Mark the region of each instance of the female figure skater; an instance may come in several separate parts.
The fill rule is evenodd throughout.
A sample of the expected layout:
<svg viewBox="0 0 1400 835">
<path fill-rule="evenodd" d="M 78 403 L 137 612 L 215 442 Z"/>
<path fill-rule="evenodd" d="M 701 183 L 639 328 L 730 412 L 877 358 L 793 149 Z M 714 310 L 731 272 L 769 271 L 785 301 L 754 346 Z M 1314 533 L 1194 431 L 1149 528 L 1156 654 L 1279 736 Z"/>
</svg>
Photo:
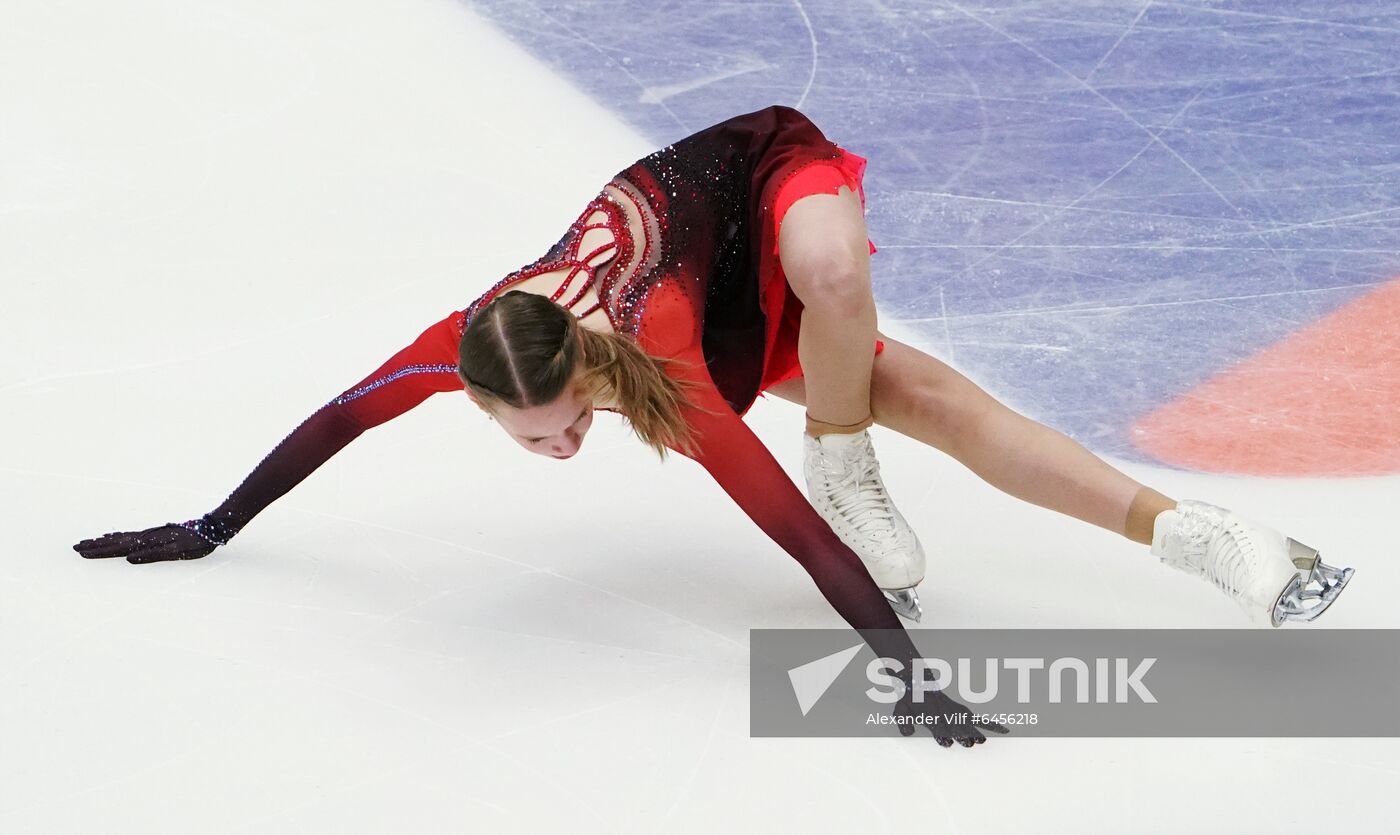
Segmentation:
<svg viewBox="0 0 1400 835">
<path fill-rule="evenodd" d="M 1317 551 L 1198 500 L 1177 502 L 1130 479 L 1064 435 L 1008 409 L 947 365 L 876 331 L 861 180 L 866 160 L 833 144 L 800 111 L 774 106 L 717 123 L 634 163 L 614 176 L 542 258 L 504 278 L 464 310 L 453 311 L 372 373 L 312 414 L 277 446 L 218 508 L 196 519 L 86 540 L 73 547 L 85 558 L 124 557 L 131 563 L 200 558 L 230 541 L 255 515 L 367 429 L 400 415 L 437 392 L 464 391 L 526 450 L 563 459 L 576 454 L 598 408 L 623 413 L 638 436 L 661 454 L 673 449 L 699 462 L 756 523 L 808 571 L 827 600 L 882 655 L 912 659 L 916 653 L 895 612 L 917 620 L 921 611 L 913 589 L 924 578 L 924 551 L 884 489 L 866 427 L 876 422 L 948 453 L 994 486 L 1020 498 L 1120 533 L 1176 567 L 1206 578 L 1232 597 L 1259 625 L 1314 618 L 1332 602 L 1353 573 L 1321 563 Z M 807 407 L 804 449 L 809 505 L 741 417 L 764 390 Z M 977 726 L 946 726 L 934 735 L 941 744 L 981 742 Z M 965 707 L 943 699 L 915 709 L 964 713 Z"/>
</svg>

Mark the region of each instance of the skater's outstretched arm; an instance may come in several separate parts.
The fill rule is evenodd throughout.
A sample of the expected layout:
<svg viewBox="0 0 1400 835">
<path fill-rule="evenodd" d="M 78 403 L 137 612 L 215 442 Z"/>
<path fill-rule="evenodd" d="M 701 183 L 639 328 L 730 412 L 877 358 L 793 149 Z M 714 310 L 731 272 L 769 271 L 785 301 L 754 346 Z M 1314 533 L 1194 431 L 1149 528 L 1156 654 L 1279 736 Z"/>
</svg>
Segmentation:
<svg viewBox="0 0 1400 835">
<path fill-rule="evenodd" d="M 907 675 L 919 653 L 898 618 L 856 554 L 846 545 L 817 513 L 760 440 L 726 402 L 705 373 L 703 362 L 692 357 L 687 366 L 700 384 L 691 389 L 692 404 L 703 408 L 687 410 L 687 419 L 696 431 L 696 451 L 691 457 L 703 466 L 752 520 L 806 570 L 829 603 L 860 634 L 878 656 L 901 660 Z M 920 706 L 911 705 L 907 697 L 900 707 L 905 712 L 965 713 L 967 708 L 938 693 Z M 942 745 L 951 745 L 954 739 L 967 746 L 985 739 L 971 724 L 954 731 L 944 724 L 946 736 L 934 735 Z M 1000 725 L 987 725 L 985 729 L 1005 733 Z"/>
<path fill-rule="evenodd" d="M 456 372 L 461 312 L 454 312 L 431 327 L 369 375 L 314 412 L 268 454 L 218 508 L 198 518 L 135 532 L 117 532 L 80 542 L 73 547 L 85 558 L 125 557 L 131 563 L 200 558 L 229 541 L 263 509 L 282 496 L 365 431 L 408 411 L 435 393 L 463 389 Z"/>
</svg>

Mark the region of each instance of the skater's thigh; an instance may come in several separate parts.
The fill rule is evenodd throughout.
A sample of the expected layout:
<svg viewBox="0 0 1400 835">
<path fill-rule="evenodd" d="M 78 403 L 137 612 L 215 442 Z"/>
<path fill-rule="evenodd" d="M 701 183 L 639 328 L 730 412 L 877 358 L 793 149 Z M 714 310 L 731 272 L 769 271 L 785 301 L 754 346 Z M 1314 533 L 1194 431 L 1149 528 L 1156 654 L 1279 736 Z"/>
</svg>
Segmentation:
<svg viewBox="0 0 1400 835">
<path fill-rule="evenodd" d="M 951 451 L 990 413 L 1004 407 L 969 379 L 938 359 L 880 332 L 886 348 L 874 357 L 871 384 L 871 408 L 876 423 L 945 451 Z M 804 380 L 799 377 L 771 386 L 767 392 L 800 405 L 806 404 Z"/>
</svg>

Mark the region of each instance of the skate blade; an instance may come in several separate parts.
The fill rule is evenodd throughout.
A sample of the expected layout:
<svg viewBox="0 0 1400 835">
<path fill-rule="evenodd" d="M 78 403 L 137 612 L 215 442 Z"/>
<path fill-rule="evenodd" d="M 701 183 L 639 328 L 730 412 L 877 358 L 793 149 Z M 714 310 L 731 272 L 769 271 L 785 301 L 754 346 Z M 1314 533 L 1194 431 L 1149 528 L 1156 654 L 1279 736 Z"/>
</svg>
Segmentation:
<svg viewBox="0 0 1400 835">
<path fill-rule="evenodd" d="M 1285 621 L 1310 622 L 1327 610 L 1345 588 L 1354 573 L 1354 568 L 1338 568 L 1324 563 L 1314 551 L 1310 568 L 1306 576 L 1301 572 L 1309 567 L 1295 558 L 1295 564 L 1299 564 L 1300 574 L 1294 577 L 1275 605 L 1273 616 L 1275 626 Z"/>
<path fill-rule="evenodd" d="M 885 589 L 880 590 L 897 614 L 910 620 L 917 622 L 921 621 L 922 610 L 918 596 L 914 587 L 893 590 Z"/>
</svg>

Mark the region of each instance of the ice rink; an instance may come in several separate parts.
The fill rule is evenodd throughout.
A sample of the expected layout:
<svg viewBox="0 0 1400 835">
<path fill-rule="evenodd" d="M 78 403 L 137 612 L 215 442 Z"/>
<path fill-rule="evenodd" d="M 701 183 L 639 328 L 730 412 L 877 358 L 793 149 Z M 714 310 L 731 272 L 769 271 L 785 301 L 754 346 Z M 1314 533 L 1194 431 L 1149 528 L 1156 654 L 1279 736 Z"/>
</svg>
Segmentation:
<svg viewBox="0 0 1400 835">
<path fill-rule="evenodd" d="M 778 103 L 801 108 L 837 143 L 866 158 L 873 275 L 882 328 L 950 363 L 1019 410 L 1060 429 L 1164 494 L 1222 504 L 1320 549 L 1329 562 L 1358 569 L 1344 597 L 1311 629 L 1395 627 L 1400 478 L 1400 11 L 1382 2 L 745 3 L 152 0 L 0 0 L 0 498 L 0 833 L 156 833 L 1393 832 L 1400 743 L 1391 739 L 996 739 L 973 750 L 939 748 L 929 739 L 758 739 L 749 737 L 748 629 L 843 626 L 800 567 L 759 531 L 692 461 L 657 459 L 603 413 L 574 461 L 528 455 L 459 395 L 443 395 L 359 439 L 206 559 L 145 565 L 80 558 L 70 547 L 86 537 L 192 518 L 216 506 L 286 433 L 433 323 L 545 251 L 610 176 L 652 150 L 726 117 Z M 1247 628 L 1237 607 L 1208 585 L 1160 565 L 1142 545 L 999 494 L 946 456 L 885 430 L 875 430 L 886 483 L 931 553 L 922 627 Z M 791 475 L 801 480 L 801 408 L 767 398 L 747 418 Z"/>
</svg>

